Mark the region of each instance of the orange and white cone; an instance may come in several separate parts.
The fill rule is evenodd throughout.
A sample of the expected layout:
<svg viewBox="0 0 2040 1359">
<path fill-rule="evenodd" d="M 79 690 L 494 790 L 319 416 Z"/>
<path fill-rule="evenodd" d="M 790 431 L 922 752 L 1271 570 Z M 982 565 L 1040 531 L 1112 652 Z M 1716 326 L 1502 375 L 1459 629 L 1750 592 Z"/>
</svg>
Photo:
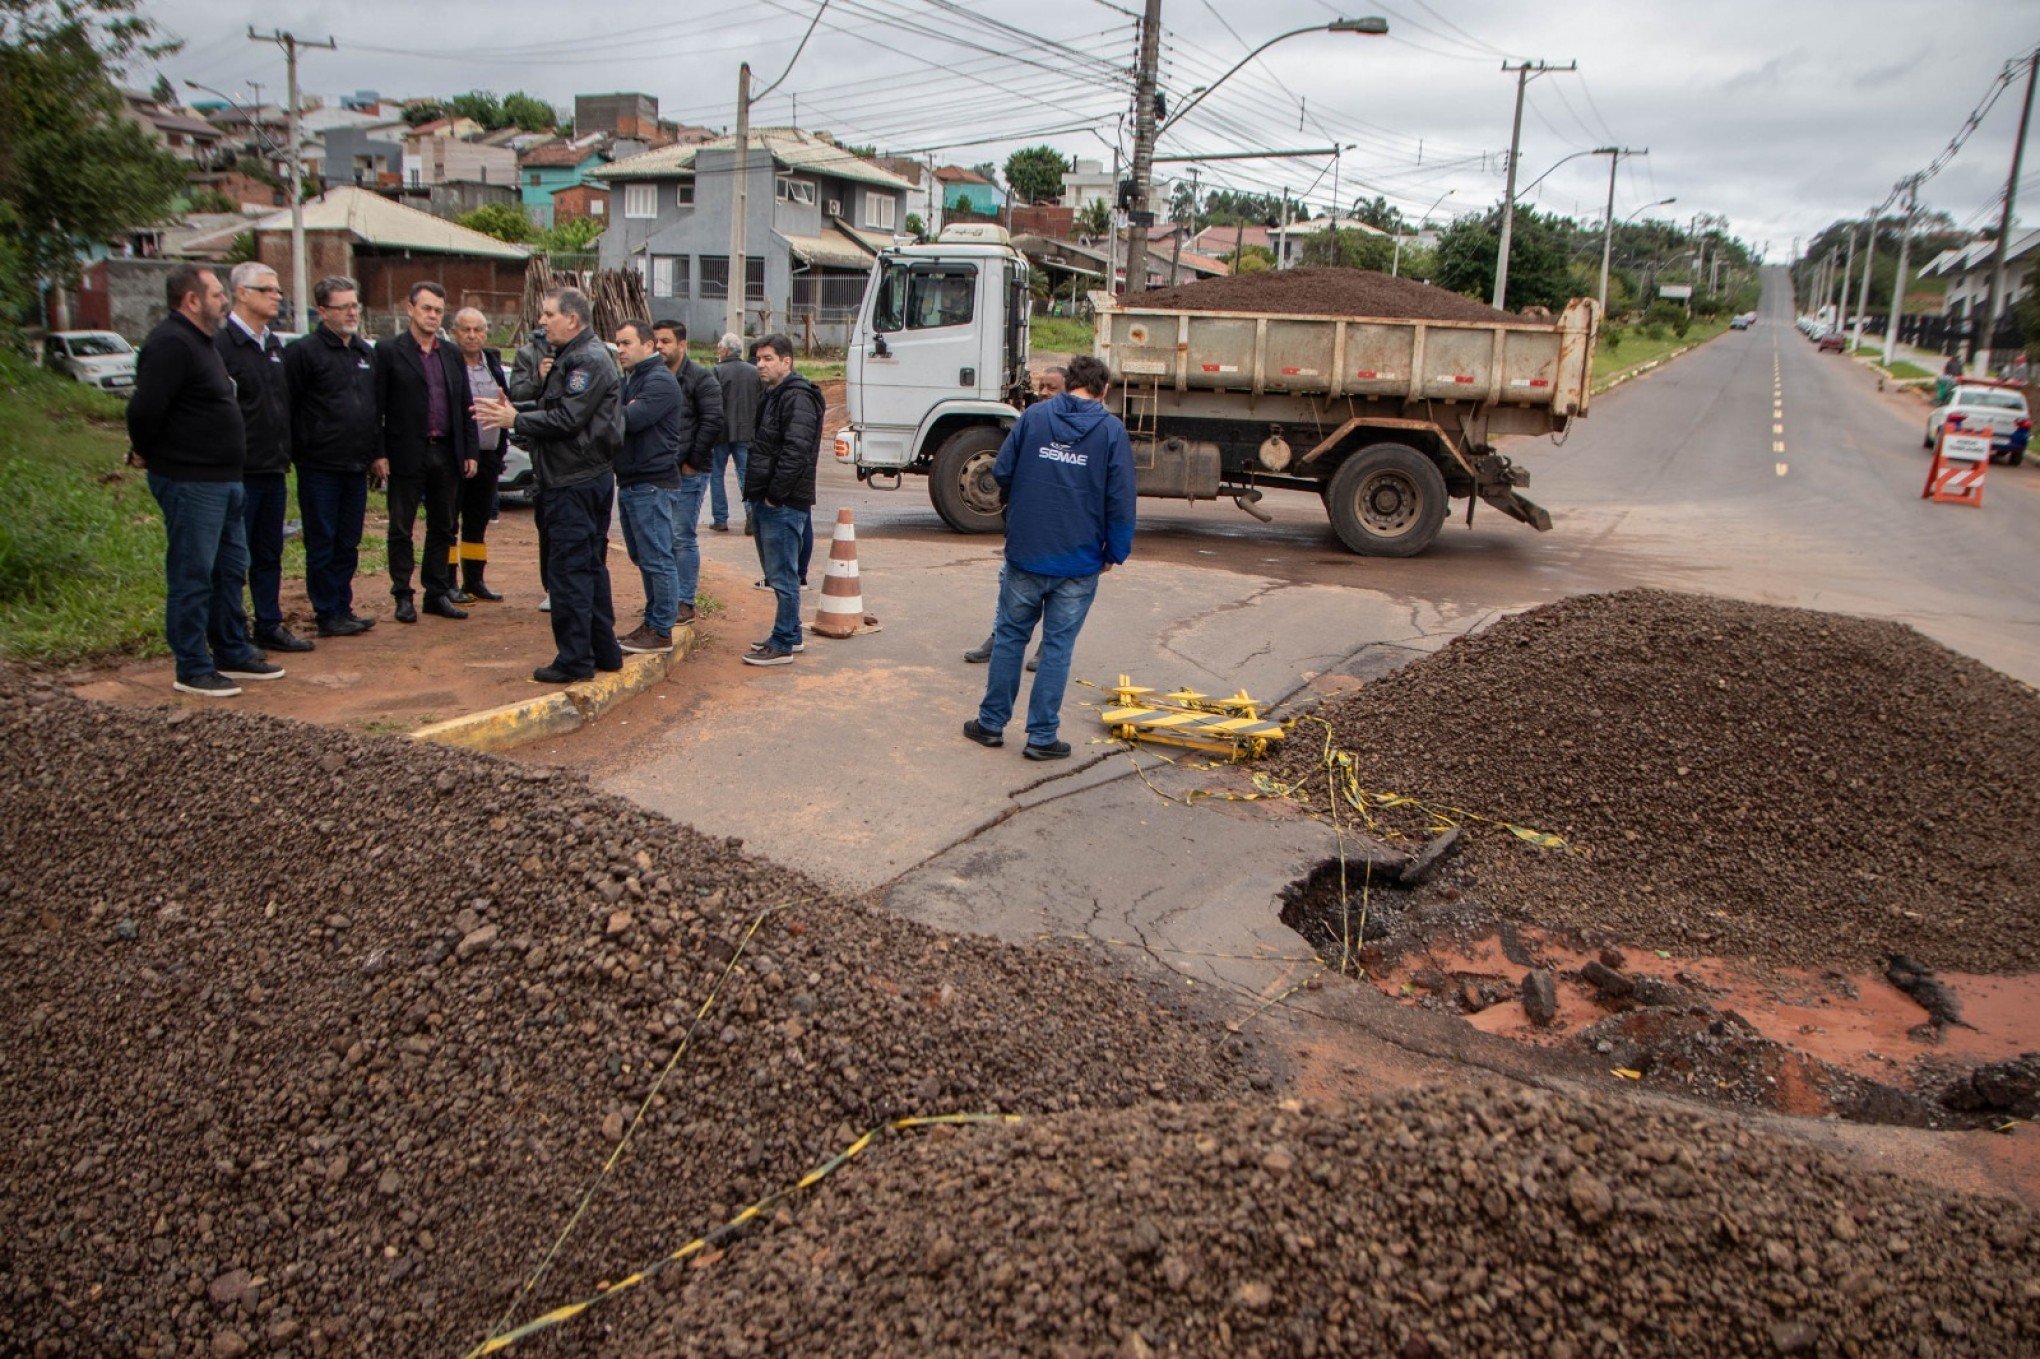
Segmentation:
<svg viewBox="0 0 2040 1359">
<path fill-rule="evenodd" d="M 878 620 L 864 611 L 856 547 L 856 538 L 852 509 L 841 508 L 832 541 L 817 612 L 811 628 L 817 635 L 840 639 L 851 637 L 862 631 L 877 631 Z"/>
</svg>

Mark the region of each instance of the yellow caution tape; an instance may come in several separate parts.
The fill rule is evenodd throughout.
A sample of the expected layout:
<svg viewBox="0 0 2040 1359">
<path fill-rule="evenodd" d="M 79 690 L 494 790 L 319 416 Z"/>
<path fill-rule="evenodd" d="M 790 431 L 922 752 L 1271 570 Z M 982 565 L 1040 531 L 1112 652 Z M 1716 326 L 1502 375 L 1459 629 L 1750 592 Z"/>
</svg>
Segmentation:
<svg viewBox="0 0 2040 1359">
<path fill-rule="evenodd" d="M 504 1351 L 532 1336 L 557 1327 L 585 1313 L 594 1306 L 638 1286 L 663 1269 L 730 1240 L 743 1227 L 759 1219 L 776 1204 L 821 1182 L 867 1149 L 882 1134 L 941 1125 L 1015 1123 L 1022 1121 L 1021 1114 L 954 1113 L 941 1115 L 903 1117 L 873 1128 L 791 1184 L 749 1205 L 717 1229 L 689 1241 L 650 1264 L 623 1277 L 595 1294 L 552 1309 L 510 1330 L 495 1329 L 490 1336 L 466 1353 L 465 1359 L 477 1359 Z"/>
</svg>

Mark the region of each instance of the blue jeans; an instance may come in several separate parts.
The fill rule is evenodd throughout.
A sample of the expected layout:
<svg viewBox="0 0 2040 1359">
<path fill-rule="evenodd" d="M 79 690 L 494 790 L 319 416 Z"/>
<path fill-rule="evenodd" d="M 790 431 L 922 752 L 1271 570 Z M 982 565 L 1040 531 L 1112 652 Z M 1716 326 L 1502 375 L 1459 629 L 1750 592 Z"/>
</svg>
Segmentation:
<svg viewBox="0 0 2040 1359">
<path fill-rule="evenodd" d="M 758 524 L 756 536 L 766 581 L 778 597 L 775 623 L 767 644 L 782 651 L 789 651 L 802 640 L 800 617 L 800 585 L 797 570 L 803 527 L 809 523 L 809 511 L 788 506 L 774 506 L 760 502 L 749 507 Z"/>
<path fill-rule="evenodd" d="M 367 497 L 366 473 L 302 467 L 298 468 L 298 497 L 306 554 L 306 590 L 317 621 L 325 624 L 352 615 L 352 582 L 357 571 Z"/>
<path fill-rule="evenodd" d="M 243 481 L 245 494 L 244 515 L 245 536 L 249 555 L 248 584 L 256 635 L 265 636 L 281 628 L 280 589 L 287 498 L 286 475 L 280 472 L 245 474 Z"/>
<path fill-rule="evenodd" d="M 1027 717 L 1028 745 L 1048 746 L 1057 740 L 1060 707 L 1068 680 L 1074 644 L 1096 592 L 1099 576 L 1057 577 L 1032 573 L 1008 562 L 1002 571 L 994 646 L 978 723 L 991 732 L 1001 732 L 1011 717 L 1021 678 L 1027 644 L 1037 622 L 1042 630 L 1038 669 L 1030 693 Z"/>
<path fill-rule="evenodd" d="M 166 640 L 175 658 L 177 679 L 189 682 L 220 670 L 262 660 L 262 653 L 250 643 L 245 630 L 242 603 L 249 562 L 244 517 L 246 490 L 241 482 L 198 482 L 173 479 L 151 472 L 147 482 L 163 513 L 166 531 L 164 624 Z"/>
<path fill-rule="evenodd" d="M 729 502 L 724 480 L 725 468 L 734 461 L 736 472 L 736 485 L 741 496 L 748 460 L 748 442 L 719 443 L 712 449 L 712 465 L 710 473 L 711 517 L 715 525 L 726 526 L 729 520 Z"/>
<path fill-rule="evenodd" d="M 698 525 L 702 500 L 710 479 L 707 474 L 686 474 L 683 469 L 679 488 L 672 492 L 674 508 L 673 539 L 677 575 L 676 598 L 691 609 L 695 604 L 700 571 L 700 554 L 698 542 Z"/>
<path fill-rule="evenodd" d="M 643 623 L 658 634 L 669 635 L 676 622 L 680 579 L 675 550 L 675 514 L 678 491 L 646 482 L 618 487 L 617 494 L 623 537 L 629 558 L 640 569 L 645 595 Z"/>
</svg>

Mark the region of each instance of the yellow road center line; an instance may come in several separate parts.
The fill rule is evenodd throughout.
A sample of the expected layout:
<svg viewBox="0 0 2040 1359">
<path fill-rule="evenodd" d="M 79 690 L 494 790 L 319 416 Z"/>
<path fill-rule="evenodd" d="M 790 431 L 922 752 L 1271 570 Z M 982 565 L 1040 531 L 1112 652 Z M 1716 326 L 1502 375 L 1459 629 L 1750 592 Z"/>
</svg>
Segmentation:
<svg viewBox="0 0 2040 1359">
<path fill-rule="evenodd" d="M 1783 434 L 1783 428 L 1782 423 L 1773 423 L 1773 434 Z"/>
<path fill-rule="evenodd" d="M 1781 478 L 1786 476 L 1788 472 L 1788 464 L 1782 461 L 1775 464 L 1776 475 Z"/>
<path fill-rule="evenodd" d="M 1785 446 L 1782 440 L 1773 441 L 1772 450 L 1775 453 L 1781 453 L 1785 451 Z"/>
</svg>

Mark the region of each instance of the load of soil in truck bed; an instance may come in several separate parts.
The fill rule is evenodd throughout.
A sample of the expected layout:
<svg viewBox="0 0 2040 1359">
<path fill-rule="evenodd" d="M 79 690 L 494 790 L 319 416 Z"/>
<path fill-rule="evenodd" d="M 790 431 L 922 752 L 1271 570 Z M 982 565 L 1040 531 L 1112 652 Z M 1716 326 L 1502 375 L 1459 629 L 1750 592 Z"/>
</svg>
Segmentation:
<svg viewBox="0 0 2040 1359">
<path fill-rule="evenodd" d="M 1409 279 L 1344 267 L 1309 267 L 1212 278 L 1174 287 L 1150 290 L 1121 298 L 1122 307 L 1225 311 L 1266 314 L 1382 317 L 1479 323 L 1523 323 L 1527 318 L 1490 307 L 1468 297 Z"/>
</svg>

